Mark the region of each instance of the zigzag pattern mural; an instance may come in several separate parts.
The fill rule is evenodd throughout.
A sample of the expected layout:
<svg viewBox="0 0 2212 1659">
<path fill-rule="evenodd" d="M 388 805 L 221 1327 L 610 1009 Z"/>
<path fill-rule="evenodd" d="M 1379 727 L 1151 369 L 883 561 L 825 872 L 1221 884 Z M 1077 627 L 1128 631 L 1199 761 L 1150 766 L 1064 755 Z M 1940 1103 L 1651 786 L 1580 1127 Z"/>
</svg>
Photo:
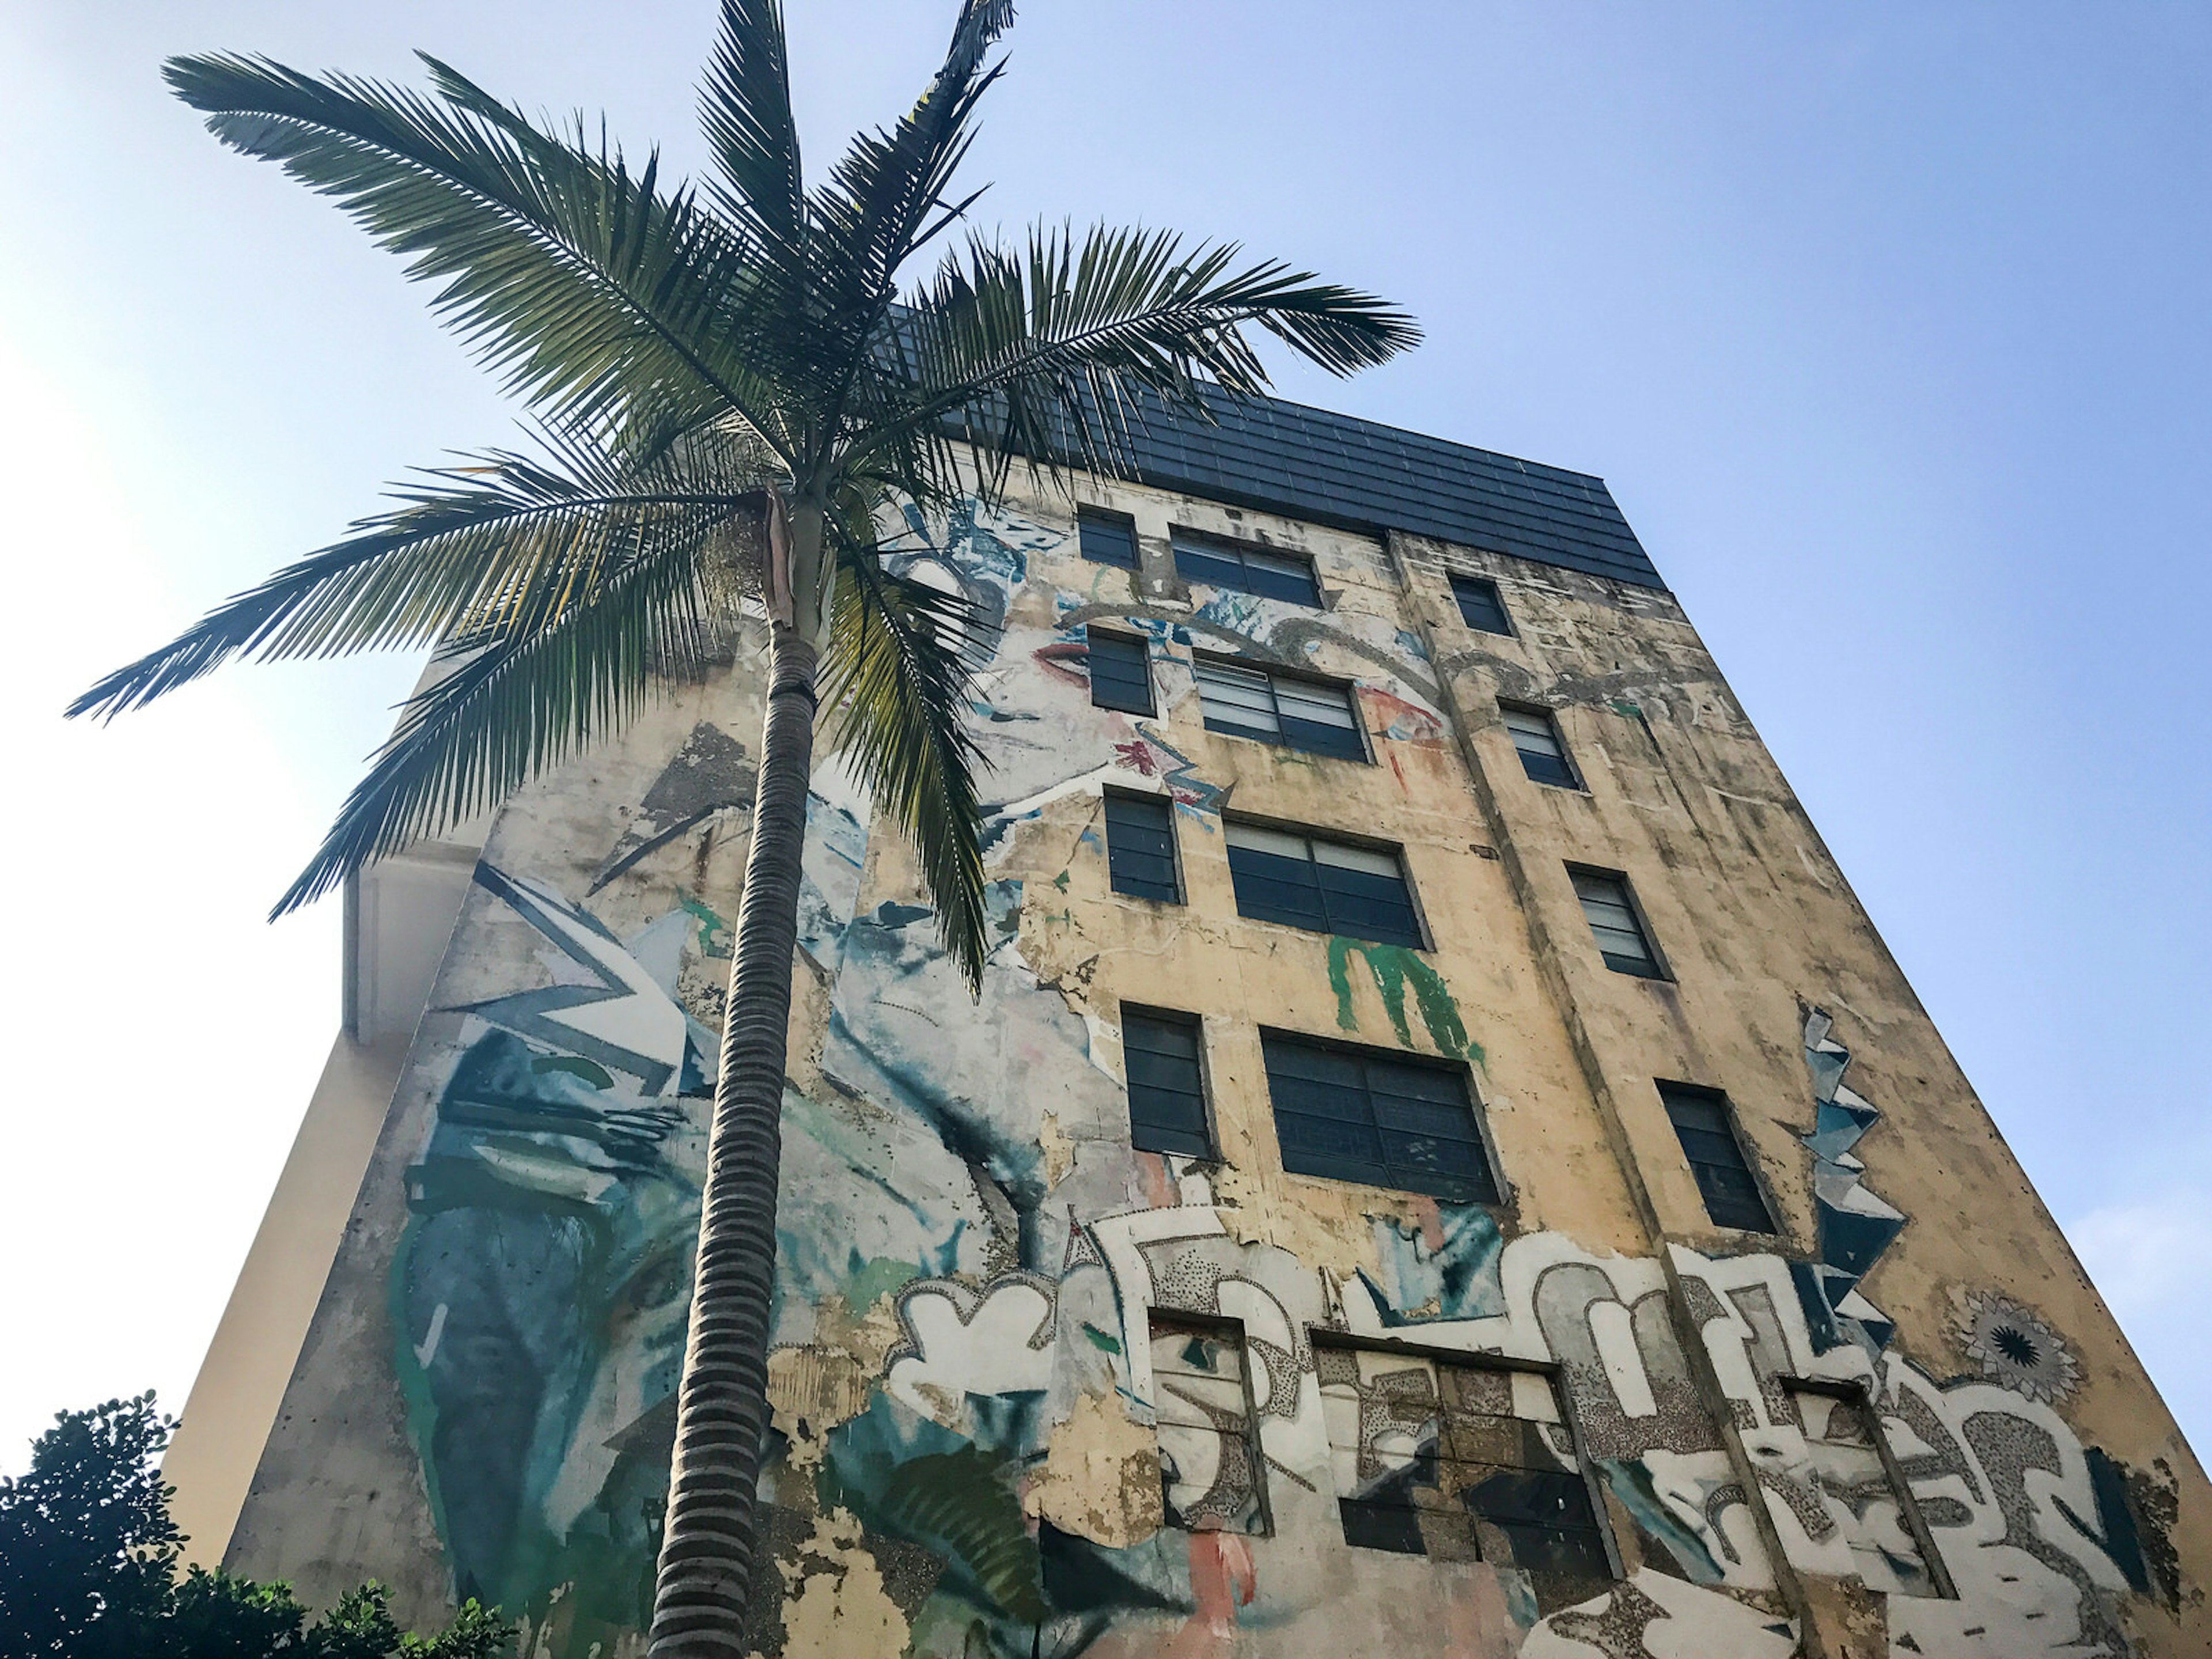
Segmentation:
<svg viewBox="0 0 2212 1659">
<path fill-rule="evenodd" d="M 1813 1152 L 1818 1262 L 1792 1264 L 1792 1273 L 1817 1352 L 1853 1342 L 1875 1358 L 1893 1334 L 1894 1324 L 1859 1294 L 1856 1286 L 1907 1222 L 1907 1217 L 1862 1185 L 1864 1166 L 1850 1150 L 1881 1118 L 1880 1111 L 1842 1081 L 1850 1060 L 1849 1050 L 1832 1038 L 1832 1018 L 1817 1007 L 1805 1012 L 1802 1042 L 1812 1080 L 1816 1117 L 1814 1130 L 1799 1139 Z"/>
</svg>

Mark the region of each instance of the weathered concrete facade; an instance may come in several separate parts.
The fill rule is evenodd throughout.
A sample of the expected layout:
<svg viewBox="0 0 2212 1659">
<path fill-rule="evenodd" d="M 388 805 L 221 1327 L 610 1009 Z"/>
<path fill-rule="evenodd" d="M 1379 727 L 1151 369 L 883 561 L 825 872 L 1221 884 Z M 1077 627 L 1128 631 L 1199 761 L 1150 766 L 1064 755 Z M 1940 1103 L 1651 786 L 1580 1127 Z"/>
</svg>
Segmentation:
<svg viewBox="0 0 2212 1659">
<path fill-rule="evenodd" d="M 787 1107 L 771 1532 L 756 1641 L 763 1656 L 1513 1656 L 2196 1655 L 2212 1644 L 2203 1589 L 2212 1492 L 2172 1421 L 1673 599 L 1662 590 L 1389 531 L 1374 537 L 1135 485 L 1085 483 L 1077 495 L 1133 524 L 1140 570 L 1082 559 L 1073 502 L 1037 488 L 1006 513 L 929 526 L 928 571 L 1004 623 L 981 671 L 997 940 L 978 1006 L 939 950 L 910 856 L 830 764 L 816 779 Z M 172 1464 L 208 1491 L 256 1465 L 225 1559 L 318 1594 L 375 1575 L 416 1615 L 475 1593 L 524 1621 L 526 1653 L 577 1659 L 641 1652 L 718 1026 L 760 712 L 745 653 L 710 683 L 678 688 L 623 738 L 519 797 L 491 825 L 303 1343 L 278 1328 L 220 1340 Z M 1287 1171 L 1262 1030 L 1449 1063 L 1470 1104 L 1500 1202 L 1460 1202 Z M 1399 848 L 1427 948 L 1382 944 L 1241 915 L 1224 825 L 1239 820 Z M 1338 759 L 1207 730 L 1193 674 L 1205 656 L 1291 668 L 1352 685 L 1369 760 Z M 1125 1006 L 1195 1018 L 1212 1156 L 1136 1151 L 1124 1056 Z M 1776 1231 L 1717 1227 L 1656 1085 L 1723 1097 Z M 1182 581 L 1169 540 L 1180 529 L 1312 561 L 1319 608 Z M 1113 891 L 1103 810 L 1109 792 L 1170 804 L 1181 902 Z M 1625 880 L 1665 976 L 1607 966 L 1571 871 Z M 1085 654 L 1094 631 L 1146 641 L 1155 715 L 1095 707 Z M 1551 710 L 1583 787 L 1532 781 L 1499 703 Z M 1471 629 L 1451 597 L 1452 572 L 1495 581 L 1513 631 Z M 240 1390 L 290 1374 L 264 1448 Z"/>
</svg>

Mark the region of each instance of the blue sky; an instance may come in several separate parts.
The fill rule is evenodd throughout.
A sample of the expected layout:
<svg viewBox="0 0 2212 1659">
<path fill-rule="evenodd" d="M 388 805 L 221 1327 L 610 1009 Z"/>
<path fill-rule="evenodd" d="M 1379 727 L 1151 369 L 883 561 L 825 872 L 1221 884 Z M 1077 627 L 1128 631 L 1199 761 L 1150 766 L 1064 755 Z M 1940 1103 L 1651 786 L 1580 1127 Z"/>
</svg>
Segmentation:
<svg viewBox="0 0 2212 1659">
<path fill-rule="evenodd" d="M 1103 216 L 1228 236 L 1406 302 L 1430 330 L 1420 352 L 1350 385 L 1292 374 L 1287 395 L 1607 477 L 1995 1116 L 2188 1427 L 2212 1434 L 2212 1336 L 2194 1309 L 2194 1272 L 2212 1249 L 2212 1140 L 2202 1064 L 2212 922 L 2202 636 L 2212 605 L 2212 12 L 2197 6 L 1431 4 L 1031 0 L 973 161 L 986 222 Z M 296 185 L 220 150 L 156 80 L 167 52 L 234 47 L 313 67 L 407 76 L 418 46 L 532 106 L 605 108 L 617 135 L 695 165 L 691 90 L 712 30 L 711 4 L 400 0 L 347 9 L 254 0 L 35 0 L 0 11 L 0 208 L 12 230 L 0 264 L 0 471 L 21 604 L 0 670 L 15 809 L 0 817 L 12 884 L 10 1201 L 0 1213 L 0 1319 L 20 1337 L 0 1382 L 0 1469 L 54 1409 L 152 1385 L 179 1407 L 336 1024 L 336 908 L 269 928 L 258 918 L 307 854 L 414 672 L 401 661 L 235 672 L 106 732 L 64 726 L 67 696 L 279 562 L 331 538 L 406 466 L 509 437 L 512 418 L 386 257 Z M 853 125 L 896 113 L 933 63 L 950 6 L 916 0 L 792 0 L 797 92 L 817 165 Z"/>
</svg>

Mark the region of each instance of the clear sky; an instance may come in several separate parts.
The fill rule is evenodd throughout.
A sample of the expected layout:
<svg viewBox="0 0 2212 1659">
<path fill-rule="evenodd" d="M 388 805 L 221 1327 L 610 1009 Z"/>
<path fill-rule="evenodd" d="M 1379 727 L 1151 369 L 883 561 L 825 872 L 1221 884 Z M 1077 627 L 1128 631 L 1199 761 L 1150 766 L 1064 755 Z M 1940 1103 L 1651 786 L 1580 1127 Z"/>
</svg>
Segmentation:
<svg viewBox="0 0 2212 1659">
<path fill-rule="evenodd" d="M 1348 385 L 1291 377 L 1288 395 L 1607 477 L 1995 1116 L 2201 1448 L 2212 1432 L 2212 1332 L 2193 1298 L 2212 1242 L 2208 717 L 2203 641 L 2212 602 L 2212 11 L 2199 5 L 1317 3 L 1313 0 L 1029 0 L 973 161 L 986 221 L 1105 216 L 1231 237 L 1408 304 L 1431 335 L 1413 357 Z M 417 46 L 532 107 L 605 109 L 616 134 L 696 165 L 691 90 L 712 33 L 709 0 L 384 0 L 372 7 L 258 0 L 18 0 L 0 9 L 0 495 L 16 594 L 4 652 L 9 1057 L 0 1239 L 0 1471 L 54 1410 L 153 1385 L 179 1407 L 336 1027 L 336 904 L 270 929 L 259 918 L 307 854 L 416 669 L 404 661 L 234 671 L 104 732 L 59 721 L 68 696 L 280 562 L 331 538 L 407 466 L 513 436 L 512 418 L 398 272 L 324 201 L 216 146 L 156 79 L 163 55 L 223 47 L 381 76 L 411 76 Z M 936 59 L 951 0 L 791 0 L 800 119 L 820 165 L 848 129 L 902 109 Z"/>
</svg>

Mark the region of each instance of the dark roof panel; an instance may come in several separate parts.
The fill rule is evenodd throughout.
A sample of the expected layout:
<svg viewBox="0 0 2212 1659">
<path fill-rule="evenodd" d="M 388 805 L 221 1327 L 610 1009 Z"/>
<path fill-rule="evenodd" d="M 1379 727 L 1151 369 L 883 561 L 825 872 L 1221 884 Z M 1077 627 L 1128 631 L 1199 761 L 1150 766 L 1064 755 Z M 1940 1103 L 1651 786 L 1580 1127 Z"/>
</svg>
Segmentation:
<svg viewBox="0 0 2212 1659">
<path fill-rule="evenodd" d="M 1341 527 L 1373 531 L 1391 528 L 1654 588 L 1665 586 L 1601 479 L 1275 398 L 1244 403 L 1209 393 L 1216 424 L 1174 418 L 1154 406 L 1129 433 L 1139 482 Z"/>
</svg>

